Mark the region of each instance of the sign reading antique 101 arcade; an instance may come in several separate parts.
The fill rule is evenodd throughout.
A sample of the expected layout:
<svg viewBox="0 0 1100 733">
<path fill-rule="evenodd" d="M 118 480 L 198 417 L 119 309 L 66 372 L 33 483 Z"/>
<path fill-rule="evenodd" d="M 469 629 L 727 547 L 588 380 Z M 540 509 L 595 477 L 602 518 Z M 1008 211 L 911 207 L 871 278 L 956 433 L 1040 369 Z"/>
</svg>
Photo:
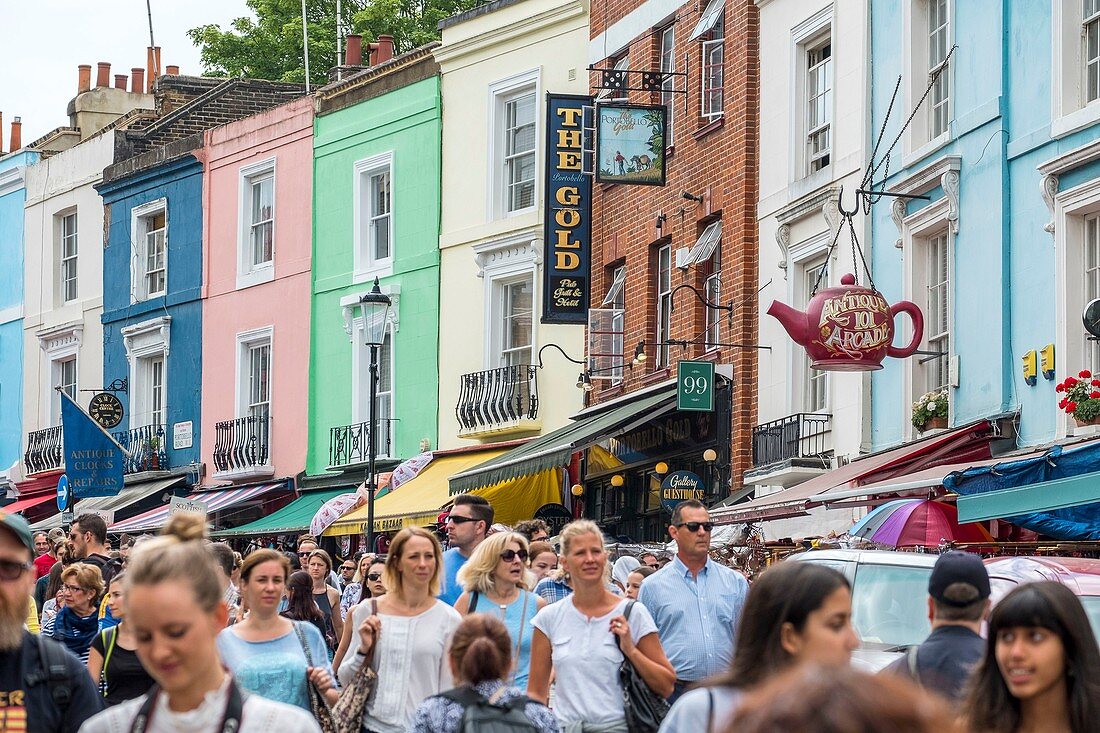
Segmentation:
<svg viewBox="0 0 1100 733">
<path fill-rule="evenodd" d="M 592 98 L 587 96 L 547 94 L 547 116 L 544 247 L 543 323 L 586 323 L 589 305 L 589 290 L 591 247 L 591 177 L 583 172 L 584 107 L 592 105 Z"/>
</svg>

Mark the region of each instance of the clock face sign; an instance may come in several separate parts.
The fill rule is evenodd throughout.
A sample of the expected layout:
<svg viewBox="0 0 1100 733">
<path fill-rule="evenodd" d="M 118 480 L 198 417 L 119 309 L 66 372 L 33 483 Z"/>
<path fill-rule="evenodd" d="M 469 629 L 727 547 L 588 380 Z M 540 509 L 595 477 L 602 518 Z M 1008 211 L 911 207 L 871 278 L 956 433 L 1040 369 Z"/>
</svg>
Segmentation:
<svg viewBox="0 0 1100 733">
<path fill-rule="evenodd" d="M 113 428 L 120 424 L 124 415 L 123 404 L 112 394 L 104 392 L 94 395 L 89 404 L 89 415 L 103 427 L 107 429 Z"/>
<path fill-rule="evenodd" d="M 1100 337 L 1100 299 L 1094 299 L 1087 304 L 1084 310 L 1083 317 L 1083 324 L 1085 329 L 1091 336 Z"/>
</svg>

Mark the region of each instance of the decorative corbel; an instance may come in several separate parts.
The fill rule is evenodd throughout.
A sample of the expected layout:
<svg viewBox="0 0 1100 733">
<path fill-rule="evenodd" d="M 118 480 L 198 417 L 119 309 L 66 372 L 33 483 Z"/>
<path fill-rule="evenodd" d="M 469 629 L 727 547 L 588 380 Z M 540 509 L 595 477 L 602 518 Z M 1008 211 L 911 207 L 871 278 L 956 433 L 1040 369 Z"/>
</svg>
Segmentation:
<svg viewBox="0 0 1100 733">
<path fill-rule="evenodd" d="M 1057 175 L 1053 174 L 1042 175 L 1040 182 L 1040 190 L 1043 200 L 1047 207 L 1050 214 L 1050 221 L 1042 228 L 1047 232 L 1053 235 L 1055 232 L 1055 198 L 1059 189 L 1059 179 Z"/>
<path fill-rule="evenodd" d="M 783 272 L 784 279 L 786 279 L 788 266 L 787 261 L 790 239 L 790 228 L 789 224 L 780 224 L 777 229 L 775 235 L 776 241 L 781 253 L 781 257 L 779 261 L 778 266 Z"/>
<path fill-rule="evenodd" d="M 484 272 L 486 263 L 488 256 L 487 252 L 481 251 L 483 252 L 477 252 L 474 257 L 477 270 L 477 278 L 484 278 Z"/>
<path fill-rule="evenodd" d="M 907 215 L 908 211 L 908 204 L 906 200 L 902 198 L 894 198 L 891 204 L 891 218 L 898 231 L 898 236 L 894 244 L 895 248 L 903 249 L 903 237 L 904 219 Z"/>
<path fill-rule="evenodd" d="M 342 308 L 342 313 L 344 321 L 344 329 L 349 338 L 349 341 L 353 341 L 353 322 L 352 305 L 344 305 Z"/>
<path fill-rule="evenodd" d="M 952 233 L 957 234 L 959 231 L 959 214 L 960 210 L 959 201 L 960 176 L 958 171 L 952 170 L 948 170 L 941 175 L 940 182 L 948 203 L 948 209 L 947 218 L 950 223 Z"/>
</svg>

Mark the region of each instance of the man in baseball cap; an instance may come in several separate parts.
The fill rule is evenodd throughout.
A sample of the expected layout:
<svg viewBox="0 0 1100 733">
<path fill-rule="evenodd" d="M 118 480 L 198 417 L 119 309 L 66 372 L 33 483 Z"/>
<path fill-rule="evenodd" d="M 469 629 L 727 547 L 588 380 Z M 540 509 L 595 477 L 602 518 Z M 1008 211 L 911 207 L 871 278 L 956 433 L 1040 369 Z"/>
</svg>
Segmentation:
<svg viewBox="0 0 1100 733">
<path fill-rule="evenodd" d="M 990 581 L 984 564 L 979 555 L 958 551 L 951 551 L 939 556 L 930 576 L 928 607 L 932 631 L 923 643 L 908 650 L 905 656 L 885 668 L 884 672 L 903 675 L 957 704 L 963 699 L 969 676 L 984 654 L 985 643 L 980 634 L 982 623 L 990 609 Z"/>
</svg>

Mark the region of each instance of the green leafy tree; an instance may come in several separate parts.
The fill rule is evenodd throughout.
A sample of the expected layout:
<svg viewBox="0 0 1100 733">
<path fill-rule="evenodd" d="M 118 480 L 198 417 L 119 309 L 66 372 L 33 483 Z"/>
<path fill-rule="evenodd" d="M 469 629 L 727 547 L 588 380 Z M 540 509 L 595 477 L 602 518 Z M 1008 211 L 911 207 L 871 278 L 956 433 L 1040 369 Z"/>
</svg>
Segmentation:
<svg viewBox="0 0 1100 733">
<path fill-rule="evenodd" d="M 210 24 L 190 29 L 187 34 L 199 48 L 204 74 L 215 76 L 238 76 L 299 83 L 305 82 L 301 0 L 246 0 L 255 17 L 236 18 L 225 31 L 218 25 Z M 395 53 L 402 53 L 439 38 L 437 27 L 440 20 L 478 5 L 480 0 L 341 0 L 341 14 L 346 32 L 363 34 L 365 44 L 384 34 L 394 36 Z M 311 83 L 317 86 L 326 82 L 328 69 L 337 63 L 336 14 L 337 0 L 306 0 Z M 364 62 L 368 54 L 364 47 Z"/>
</svg>

